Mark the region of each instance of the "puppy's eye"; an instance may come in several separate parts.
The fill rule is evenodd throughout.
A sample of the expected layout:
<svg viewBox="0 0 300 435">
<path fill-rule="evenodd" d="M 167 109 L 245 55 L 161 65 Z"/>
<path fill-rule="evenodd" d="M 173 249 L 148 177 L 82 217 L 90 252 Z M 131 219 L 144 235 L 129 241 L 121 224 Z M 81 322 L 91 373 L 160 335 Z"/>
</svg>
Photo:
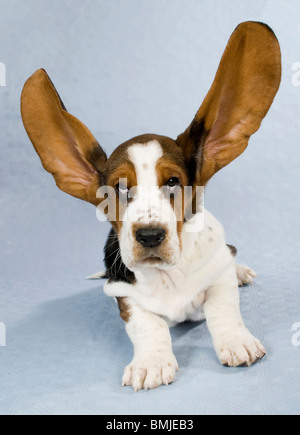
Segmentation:
<svg viewBox="0 0 300 435">
<path fill-rule="evenodd" d="M 170 178 L 166 184 L 167 188 L 171 191 L 173 192 L 174 191 L 176 187 L 180 185 L 180 181 L 179 178 L 175 177 L 171 177 L 173 178 Z"/>
<path fill-rule="evenodd" d="M 119 194 L 123 196 L 127 196 L 129 191 L 129 190 L 126 186 L 121 183 L 119 183 L 118 185 L 117 183 L 116 190 Z"/>
</svg>

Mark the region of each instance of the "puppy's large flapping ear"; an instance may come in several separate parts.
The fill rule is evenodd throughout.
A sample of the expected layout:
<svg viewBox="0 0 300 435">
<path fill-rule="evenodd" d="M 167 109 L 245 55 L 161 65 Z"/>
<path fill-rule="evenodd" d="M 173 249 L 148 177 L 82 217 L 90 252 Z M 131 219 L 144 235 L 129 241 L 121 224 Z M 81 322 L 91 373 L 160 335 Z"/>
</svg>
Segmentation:
<svg viewBox="0 0 300 435">
<path fill-rule="evenodd" d="M 25 84 L 21 98 L 21 112 L 24 125 L 28 135 L 46 170 L 52 174 L 58 187 L 66 193 L 89 202 L 95 205 L 99 204 L 100 200 L 96 198 L 96 193 L 101 184 L 101 174 L 107 159 L 105 154 L 94 137 L 84 124 L 67 112 L 47 73 L 41 68 L 29 78 Z"/>
<path fill-rule="evenodd" d="M 258 130 L 262 120 L 267 113 L 279 88 L 281 77 L 281 56 L 279 44 L 272 30 L 264 24 L 255 22 L 248 22 L 240 24 L 231 37 L 221 60 L 214 82 L 203 103 L 191 124 L 184 133 L 176 139 L 182 149 L 187 161 L 195 172 L 196 185 L 205 185 L 216 172 L 228 164 L 241 154 L 247 147 L 250 136 Z"/>
</svg>

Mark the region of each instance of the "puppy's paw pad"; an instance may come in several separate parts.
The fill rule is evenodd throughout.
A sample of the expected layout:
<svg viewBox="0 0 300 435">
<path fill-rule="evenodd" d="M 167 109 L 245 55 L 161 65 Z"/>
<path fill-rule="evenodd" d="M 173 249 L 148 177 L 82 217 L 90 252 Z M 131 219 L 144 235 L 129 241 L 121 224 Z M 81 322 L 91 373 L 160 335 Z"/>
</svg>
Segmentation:
<svg viewBox="0 0 300 435">
<path fill-rule="evenodd" d="M 161 356 L 145 356 L 138 358 L 134 358 L 132 362 L 125 369 L 122 381 L 122 386 L 127 386 L 131 385 L 136 392 L 142 389 L 152 389 L 164 384 L 167 385 L 174 381 L 176 370 L 178 370 L 178 365 L 175 357 L 172 353 Z"/>
<path fill-rule="evenodd" d="M 249 333 L 242 337 L 240 336 L 231 338 L 230 340 L 223 343 L 217 351 L 217 353 L 221 363 L 222 364 L 227 367 L 242 367 L 251 366 L 266 355 L 266 351 L 260 341 L 253 336 Z"/>
<path fill-rule="evenodd" d="M 238 281 L 239 286 L 248 285 L 253 284 L 253 279 L 258 276 L 257 275 L 256 272 L 247 266 L 245 265 L 236 264 L 236 268 Z"/>
</svg>

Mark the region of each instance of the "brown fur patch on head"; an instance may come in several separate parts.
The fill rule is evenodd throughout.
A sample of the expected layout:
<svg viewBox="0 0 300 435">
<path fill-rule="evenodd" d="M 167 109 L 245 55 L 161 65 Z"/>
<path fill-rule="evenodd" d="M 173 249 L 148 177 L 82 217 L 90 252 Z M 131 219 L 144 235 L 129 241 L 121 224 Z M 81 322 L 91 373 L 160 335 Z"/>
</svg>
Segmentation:
<svg viewBox="0 0 300 435">
<path fill-rule="evenodd" d="M 184 187 L 188 185 L 188 178 L 184 166 L 180 166 L 173 161 L 168 157 L 163 156 L 159 161 L 156 167 L 157 176 L 159 188 L 166 186 L 168 181 L 172 178 L 178 178 L 180 184 L 176 188 L 172 194 L 166 187 L 165 192 L 169 197 L 171 205 L 176 215 L 178 221 L 184 222 Z"/>
<path fill-rule="evenodd" d="M 127 148 L 126 144 L 121 144 L 114 152 L 108 160 L 107 165 L 105 181 L 106 185 L 115 189 L 116 196 L 112 198 L 111 197 L 110 206 L 114 213 L 115 219 L 109 220 L 118 234 L 122 227 L 122 220 L 128 204 L 129 198 L 122 197 L 117 190 L 117 186 L 121 180 L 126 180 L 127 186 L 129 190 L 137 185 L 137 179 L 134 166 L 130 161 L 128 157 Z"/>
<path fill-rule="evenodd" d="M 179 179 L 180 184 L 174 194 L 170 194 L 170 203 L 176 215 L 177 221 L 177 230 L 180 246 L 182 245 L 181 236 L 183 226 L 185 219 L 185 189 L 183 189 L 189 185 L 189 175 L 184 157 L 182 151 L 176 142 L 171 139 L 164 137 L 159 138 L 164 154 L 159 161 L 156 168 L 159 187 L 165 186 L 170 179 L 175 177 Z"/>
</svg>

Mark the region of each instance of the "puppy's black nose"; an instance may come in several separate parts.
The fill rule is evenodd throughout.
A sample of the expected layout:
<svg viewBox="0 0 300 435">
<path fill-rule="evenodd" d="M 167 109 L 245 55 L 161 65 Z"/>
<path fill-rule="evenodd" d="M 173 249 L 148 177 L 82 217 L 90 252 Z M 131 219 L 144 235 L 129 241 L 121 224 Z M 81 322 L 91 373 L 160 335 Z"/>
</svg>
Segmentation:
<svg viewBox="0 0 300 435">
<path fill-rule="evenodd" d="M 165 238 L 165 230 L 160 228 L 144 228 L 136 231 L 136 239 L 142 246 L 147 247 L 156 247 L 160 245 Z"/>
</svg>

